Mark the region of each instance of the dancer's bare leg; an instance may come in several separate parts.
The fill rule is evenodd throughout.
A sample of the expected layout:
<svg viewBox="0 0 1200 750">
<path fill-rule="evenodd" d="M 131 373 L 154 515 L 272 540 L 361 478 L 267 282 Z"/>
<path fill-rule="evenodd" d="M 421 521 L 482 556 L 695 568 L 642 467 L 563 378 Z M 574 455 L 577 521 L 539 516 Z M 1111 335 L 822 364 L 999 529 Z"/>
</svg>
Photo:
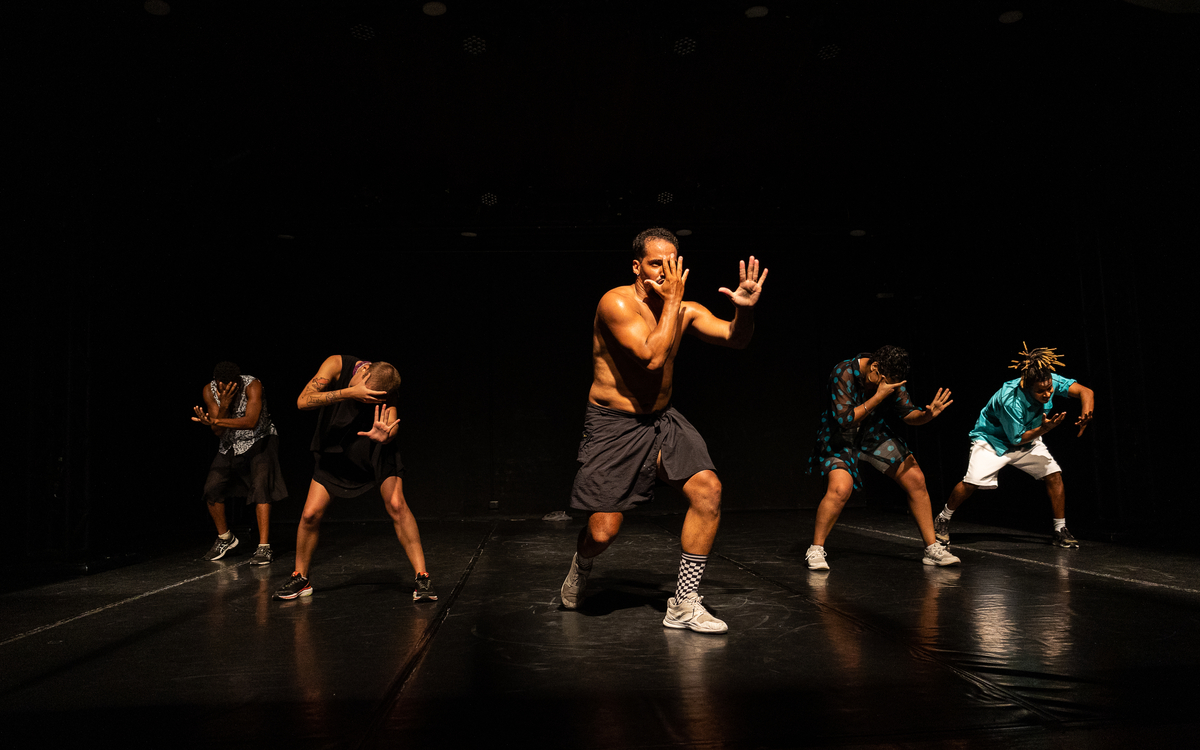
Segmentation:
<svg viewBox="0 0 1200 750">
<path fill-rule="evenodd" d="M 917 525 L 926 546 L 932 545 L 936 542 L 931 507 L 931 501 L 926 486 L 924 475 L 913 456 L 909 455 L 904 462 L 892 466 L 886 474 L 899 484 L 906 492 L 910 511 Z"/>
<path fill-rule="evenodd" d="M 295 571 L 307 579 L 311 559 L 317 545 L 321 520 L 332 498 L 324 487 L 312 479 L 297 533 Z"/>
<path fill-rule="evenodd" d="M 812 545 L 823 547 L 828 536 L 849 499 L 853 489 L 853 478 L 846 470 L 836 469 L 828 473 L 827 490 L 821 501 L 817 510 L 813 541 Z"/>
<path fill-rule="evenodd" d="M 414 570 L 414 574 L 426 572 L 425 561 L 417 523 L 407 503 L 403 492 L 402 479 L 398 477 L 390 477 L 381 484 L 381 493 L 385 501 L 386 508 L 393 522 L 395 532 Z"/>
</svg>

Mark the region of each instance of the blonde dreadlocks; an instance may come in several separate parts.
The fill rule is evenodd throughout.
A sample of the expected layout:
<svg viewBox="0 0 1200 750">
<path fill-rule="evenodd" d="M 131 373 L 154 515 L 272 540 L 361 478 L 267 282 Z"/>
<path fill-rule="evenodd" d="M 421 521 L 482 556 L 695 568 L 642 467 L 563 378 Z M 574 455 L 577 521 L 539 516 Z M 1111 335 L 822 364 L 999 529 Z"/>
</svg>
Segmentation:
<svg viewBox="0 0 1200 750">
<path fill-rule="evenodd" d="M 1017 369 L 1021 377 L 1019 386 L 1024 388 L 1027 381 L 1035 383 L 1045 381 L 1057 367 L 1064 365 L 1060 355 L 1056 354 L 1054 348 L 1041 348 L 1029 349 L 1027 345 L 1023 340 L 1023 350 L 1018 353 L 1019 359 L 1013 360 L 1008 369 Z"/>
</svg>

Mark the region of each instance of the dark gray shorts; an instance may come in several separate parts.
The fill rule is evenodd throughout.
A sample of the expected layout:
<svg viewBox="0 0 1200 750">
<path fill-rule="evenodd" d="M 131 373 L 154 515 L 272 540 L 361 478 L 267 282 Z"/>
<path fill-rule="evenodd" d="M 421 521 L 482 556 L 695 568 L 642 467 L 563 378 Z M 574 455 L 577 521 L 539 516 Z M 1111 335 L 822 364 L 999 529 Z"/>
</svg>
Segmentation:
<svg viewBox="0 0 1200 750">
<path fill-rule="evenodd" d="M 218 453 L 211 464 L 203 495 L 208 504 L 223 503 L 229 497 L 245 497 L 247 505 L 269 503 L 287 498 L 287 491 L 278 460 L 278 436 L 269 435 L 260 439 L 245 453 L 236 456 L 231 449 L 226 453 Z"/>
<path fill-rule="evenodd" d="M 570 507 L 593 512 L 625 512 L 640 503 L 652 500 L 657 476 L 657 459 L 661 452 L 664 474 L 673 482 L 683 482 L 700 471 L 715 470 L 703 439 L 695 428 L 673 407 L 647 414 L 629 413 L 589 403 L 586 408 L 584 431 L 577 458 L 581 465 L 572 488 Z"/>
</svg>

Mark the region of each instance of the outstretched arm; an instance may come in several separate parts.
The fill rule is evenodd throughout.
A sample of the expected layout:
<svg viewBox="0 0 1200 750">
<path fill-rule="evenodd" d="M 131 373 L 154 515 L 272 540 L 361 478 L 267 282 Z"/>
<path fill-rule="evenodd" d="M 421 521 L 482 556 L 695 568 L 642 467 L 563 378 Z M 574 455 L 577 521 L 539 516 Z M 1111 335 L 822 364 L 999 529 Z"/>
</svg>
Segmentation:
<svg viewBox="0 0 1200 750">
<path fill-rule="evenodd" d="M 366 403 L 378 404 L 383 403 L 382 397 L 386 395 L 386 391 L 372 390 L 361 384 L 343 389 L 325 392 L 329 384 L 337 380 L 341 374 L 342 359 L 340 355 L 332 355 L 323 362 L 317 373 L 302 391 L 297 400 L 297 407 L 301 410 L 312 410 L 344 400 L 353 399 Z"/>
<path fill-rule="evenodd" d="M 753 255 L 748 261 L 739 262 L 739 284 L 734 291 L 724 287 L 718 290 L 729 298 L 734 307 L 734 320 L 725 321 L 718 318 L 701 305 L 689 304 L 689 311 L 693 311 L 688 330 L 706 342 L 738 349 L 745 348 L 751 339 L 754 331 L 754 308 L 759 298 L 769 269 L 760 269 L 759 262 Z"/>
<path fill-rule="evenodd" d="M 950 398 L 951 390 L 939 388 L 932 402 L 926 406 L 924 411 L 914 409 L 903 417 L 903 421 L 910 425 L 916 426 L 928 423 L 938 416 L 946 408 L 953 403 Z"/>
<path fill-rule="evenodd" d="M 664 365 L 674 345 L 678 331 L 684 291 L 688 271 L 684 270 L 681 257 L 676 259 L 674 255 L 669 255 L 664 264 L 664 280 L 662 284 L 646 284 L 648 294 L 656 294 L 662 298 L 662 313 L 653 329 L 635 307 L 635 303 L 625 296 L 612 291 L 601 299 L 597 315 L 626 352 L 648 370 L 658 370 Z"/>
<path fill-rule="evenodd" d="M 1068 396 L 1081 400 L 1081 416 L 1075 423 L 1079 428 L 1077 436 L 1081 436 L 1093 417 L 1094 399 L 1094 394 L 1092 390 L 1077 383 L 1073 383 L 1068 390 Z"/>
</svg>

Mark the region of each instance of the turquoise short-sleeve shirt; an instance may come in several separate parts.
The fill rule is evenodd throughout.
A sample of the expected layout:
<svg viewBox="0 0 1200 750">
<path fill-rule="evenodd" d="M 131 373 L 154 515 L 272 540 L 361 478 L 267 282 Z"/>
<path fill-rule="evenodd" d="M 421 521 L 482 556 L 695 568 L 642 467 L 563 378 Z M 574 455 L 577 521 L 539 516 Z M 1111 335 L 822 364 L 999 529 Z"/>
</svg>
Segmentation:
<svg viewBox="0 0 1200 750">
<path fill-rule="evenodd" d="M 1067 394 L 1070 387 L 1078 381 L 1051 374 L 1054 390 L 1050 400 L 1044 405 L 1032 400 L 1020 387 L 1020 378 L 1008 381 L 991 398 L 980 414 L 970 436 L 971 440 L 986 440 L 999 456 L 1016 448 L 1024 433 L 1041 425 L 1043 413 L 1048 415 L 1053 409 L 1054 397 Z"/>
</svg>

